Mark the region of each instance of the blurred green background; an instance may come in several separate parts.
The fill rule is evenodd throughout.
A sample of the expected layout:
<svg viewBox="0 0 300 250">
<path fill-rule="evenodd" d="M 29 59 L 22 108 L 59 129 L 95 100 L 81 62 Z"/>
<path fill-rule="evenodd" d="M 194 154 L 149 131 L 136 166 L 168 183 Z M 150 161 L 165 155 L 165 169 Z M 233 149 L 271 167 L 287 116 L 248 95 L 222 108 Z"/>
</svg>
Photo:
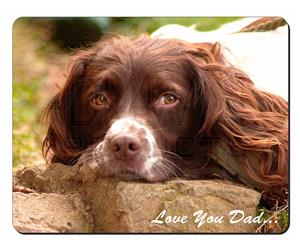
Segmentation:
<svg viewBox="0 0 300 250">
<path fill-rule="evenodd" d="M 115 34 L 130 35 L 136 35 L 142 33 L 151 33 L 162 26 L 169 24 L 178 24 L 186 26 L 194 25 L 195 28 L 200 31 L 207 31 L 216 29 L 225 23 L 239 19 L 236 17 L 214 17 L 216 18 L 202 17 L 113 17 L 89 18 L 70 18 L 20 18 L 15 21 L 13 28 L 13 165 L 14 169 L 26 166 L 44 164 L 41 152 L 42 142 L 46 132 L 42 117 L 43 111 L 48 101 L 55 93 L 60 85 L 65 71 L 68 64 L 68 54 L 75 48 L 87 46 L 105 36 L 110 36 Z"/>
</svg>

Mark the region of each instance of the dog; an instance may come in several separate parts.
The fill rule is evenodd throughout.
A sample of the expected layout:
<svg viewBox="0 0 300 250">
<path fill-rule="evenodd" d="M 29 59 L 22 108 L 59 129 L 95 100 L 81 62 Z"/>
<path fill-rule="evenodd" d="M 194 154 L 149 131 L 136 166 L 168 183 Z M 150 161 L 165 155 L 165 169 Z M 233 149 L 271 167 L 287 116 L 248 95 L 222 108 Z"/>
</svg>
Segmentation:
<svg viewBox="0 0 300 250">
<path fill-rule="evenodd" d="M 63 87 L 50 102 L 46 110 L 49 126 L 43 145 L 43 152 L 48 161 L 72 165 L 79 162 L 98 168 L 99 175 L 103 177 L 114 176 L 132 176 L 151 182 L 163 181 L 177 176 L 190 178 L 208 176 L 211 159 L 212 145 L 217 141 L 225 142 L 233 156 L 239 163 L 240 169 L 256 186 L 262 192 L 273 192 L 287 186 L 288 178 L 288 103 L 281 97 L 258 89 L 247 75 L 227 62 L 223 55 L 221 46 L 217 43 L 191 43 L 175 39 L 161 39 L 143 35 L 135 37 L 115 37 L 98 43 L 88 49 L 79 51 L 75 55 Z M 247 159 L 246 154 L 250 154 L 256 159 L 255 163 Z"/>
</svg>

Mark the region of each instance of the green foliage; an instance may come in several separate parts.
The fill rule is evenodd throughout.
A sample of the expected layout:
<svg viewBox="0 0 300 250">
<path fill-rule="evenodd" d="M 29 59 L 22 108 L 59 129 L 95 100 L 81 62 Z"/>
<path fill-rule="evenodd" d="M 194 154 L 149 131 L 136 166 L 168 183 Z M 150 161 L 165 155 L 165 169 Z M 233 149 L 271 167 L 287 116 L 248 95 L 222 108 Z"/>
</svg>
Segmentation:
<svg viewBox="0 0 300 250">
<path fill-rule="evenodd" d="M 37 122 L 40 112 L 38 103 L 39 101 L 37 92 L 39 91 L 39 87 L 36 81 L 29 84 L 14 82 L 13 85 L 13 153 L 13 165 L 14 167 L 22 165 L 26 165 L 26 160 L 30 162 L 36 158 L 40 152 L 40 148 L 38 148 L 37 138 L 37 134 L 41 132 L 41 128 L 39 123 Z"/>
<path fill-rule="evenodd" d="M 289 224 L 289 211 L 287 203 L 285 206 L 279 207 L 276 206 L 271 209 L 268 209 L 264 207 L 258 207 L 256 215 L 258 216 L 259 215 L 263 212 L 262 220 L 267 223 L 262 223 L 258 229 L 258 232 L 262 233 L 269 232 L 274 232 L 278 233 L 283 232 L 288 228 Z"/>
<path fill-rule="evenodd" d="M 12 99 L 13 103 L 13 168 L 35 164 L 41 159 L 41 138 L 44 134 L 39 118 L 40 118 L 42 102 L 41 93 L 43 93 L 42 88 L 46 78 L 48 68 L 41 58 L 40 51 L 45 43 L 45 34 L 32 25 L 28 25 L 26 21 L 19 18 L 14 24 L 13 31 L 13 95 Z"/>
<path fill-rule="evenodd" d="M 213 30 L 219 28 L 223 24 L 240 19 L 239 17 L 212 17 L 214 18 L 208 17 L 126 17 L 122 18 L 111 18 L 111 29 L 118 33 L 124 34 L 126 35 L 140 33 L 142 32 L 147 33 L 151 33 L 162 26 L 169 24 L 177 24 L 185 26 L 195 26 L 196 30 L 203 31 L 208 31 Z"/>
<path fill-rule="evenodd" d="M 36 105 L 38 102 L 38 95 L 36 95 L 36 94 L 39 89 L 37 82 L 26 83 L 16 82 L 14 83 L 13 84 L 13 116 L 14 126 L 19 126 L 25 123 L 30 121 L 34 118 L 36 110 Z"/>
</svg>

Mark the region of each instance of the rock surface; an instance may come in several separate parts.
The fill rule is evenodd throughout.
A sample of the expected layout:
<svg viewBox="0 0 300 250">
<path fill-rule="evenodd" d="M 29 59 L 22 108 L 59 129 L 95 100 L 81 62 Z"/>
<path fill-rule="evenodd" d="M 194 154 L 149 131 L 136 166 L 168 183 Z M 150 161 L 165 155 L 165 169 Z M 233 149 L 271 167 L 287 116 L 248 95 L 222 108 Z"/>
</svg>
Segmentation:
<svg viewBox="0 0 300 250">
<path fill-rule="evenodd" d="M 162 183 L 129 182 L 111 178 L 100 179 L 90 177 L 98 175 L 93 169 L 65 166 L 61 164 L 55 164 L 47 168 L 28 168 L 18 171 L 14 174 L 14 185 L 28 188 L 34 192 L 27 194 L 20 192 L 14 192 L 14 227 L 21 232 L 214 232 L 254 232 L 258 224 L 241 222 L 237 223 L 230 223 L 230 211 L 238 209 L 244 211 L 244 217 L 255 216 L 256 208 L 260 199 L 260 194 L 253 190 L 227 182 L 216 180 L 199 180 L 191 181 L 178 179 Z M 160 220 L 164 223 L 151 223 L 161 213 L 166 213 Z M 195 221 L 202 209 L 203 213 L 203 224 Z M 169 221 L 172 219 L 185 221 L 176 223 Z M 217 222 L 210 223 L 214 218 Z"/>
<path fill-rule="evenodd" d="M 38 194 L 36 193 L 26 194 L 19 192 L 15 192 L 13 195 L 13 223 L 16 230 L 23 233 L 43 233 L 47 232 L 51 233 L 68 232 L 80 232 L 84 233 L 93 231 L 93 219 L 88 210 L 90 208 L 83 203 L 79 194 L 78 193 L 62 195 L 63 194 Z"/>
<path fill-rule="evenodd" d="M 86 197 L 93 203 L 93 216 L 95 220 L 95 230 L 107 232 L 253 232 L 257 225 L 244 223 L 230 224 L 228 215 L 230 211 L 238 209 L 243 210 L 246 216 L 255 216 L 256 207 L 261 196 L 255 191 L 222 182 L 201 180 L 197 181 L 177 180 L 170 181 L 166 183 L 154 184 L 136 183 L 120 181 L 113 179 L 104 179 L 86 187 Z M 195 220 L 197 216 L 192 215 L 199 210 L 203 210 L 203 213 L 207 213 L 206 219 L 210 216 L 224 216 L 224 221 L 221 223 L 205 223 L 198 228 Z M 152 223 L 164 209 L 166 213 L 164 217 L 157 220 L 164 221 L 167 216 L 187 216 L 187 223 Z"/>
</svg>

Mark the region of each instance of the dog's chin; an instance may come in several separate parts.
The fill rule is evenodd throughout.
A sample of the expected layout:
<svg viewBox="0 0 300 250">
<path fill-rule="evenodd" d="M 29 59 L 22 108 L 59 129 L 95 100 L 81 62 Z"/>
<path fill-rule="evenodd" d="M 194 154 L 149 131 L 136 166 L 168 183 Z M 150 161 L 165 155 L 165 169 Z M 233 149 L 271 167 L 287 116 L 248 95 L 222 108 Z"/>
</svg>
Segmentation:
<svg viewBox="0 0 300 250">
<path fill-rule="evenodd" d="M 157 161 L 157 160 L 151 158 L 143 161 L 132 161 L 128 162 L 116 161 L 111 161 L 110 164 L 105 164 L 101 167 L 100 176 L 105 177 L 116 177 L 128 181 L 137 181 L 158 182 L 167 180 L 172 177 L 172 172 L 168 169 L 162 169 Z"/>
</svg>

